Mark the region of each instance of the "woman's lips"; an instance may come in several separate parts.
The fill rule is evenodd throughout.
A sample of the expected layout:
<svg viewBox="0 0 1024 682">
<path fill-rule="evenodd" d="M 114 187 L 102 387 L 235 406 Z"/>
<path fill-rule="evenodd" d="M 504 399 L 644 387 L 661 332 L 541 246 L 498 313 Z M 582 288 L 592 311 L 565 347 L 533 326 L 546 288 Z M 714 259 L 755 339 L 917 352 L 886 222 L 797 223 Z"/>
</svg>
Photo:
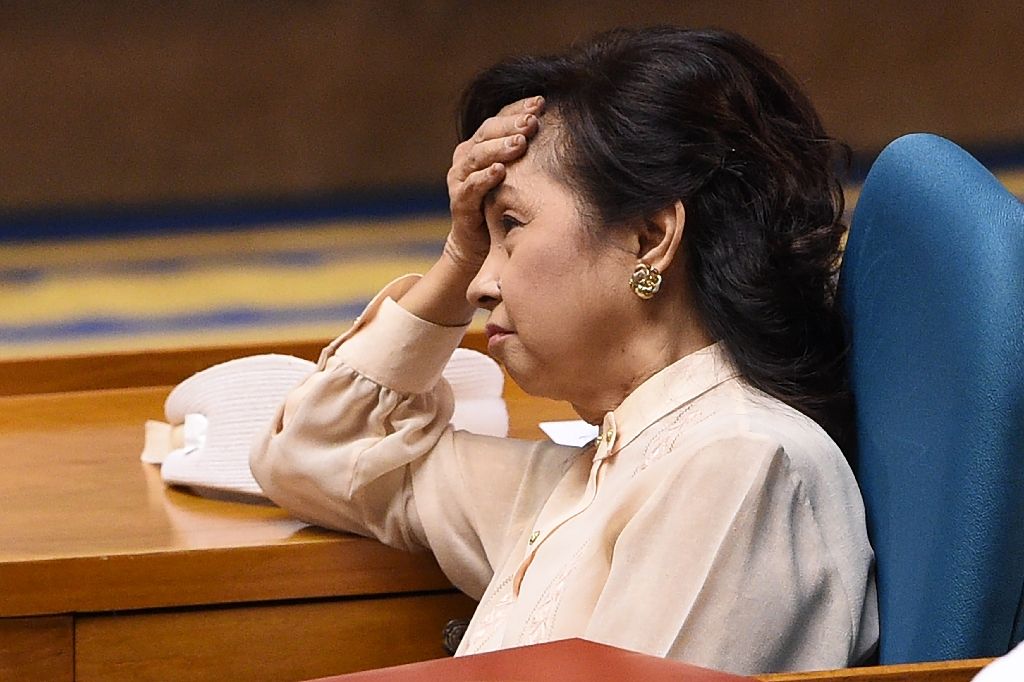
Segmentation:
<svg viewBox="0 0 1024 682">
<path fill-rule="evenodd" d="M 487 338 L 489 350 L 493 348 L 502 341 L 513 334 L 514 332 L 494 324 L 487 324 L 485 327 L 485 334 Z"/>
</svg>

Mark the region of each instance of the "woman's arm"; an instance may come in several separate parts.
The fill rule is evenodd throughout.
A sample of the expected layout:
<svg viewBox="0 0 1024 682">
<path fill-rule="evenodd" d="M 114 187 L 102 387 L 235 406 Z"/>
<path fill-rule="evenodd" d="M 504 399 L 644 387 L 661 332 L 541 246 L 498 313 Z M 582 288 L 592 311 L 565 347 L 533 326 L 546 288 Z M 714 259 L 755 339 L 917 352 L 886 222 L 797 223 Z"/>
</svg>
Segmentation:
<svg viewBox="0 0 1024 682">
<path fill-rule="evenodd" d="M 479 596 L 522 529 L 528 526 L 576 450 L 551 444 L 481 436 L 450 429 L 454 397 L 440 373 L 461 336 L 462 328 L 441 327 L 415 317 L 391 300 L 410 288 L 415 278 L 403 278 L 384 291 L 368 308 L 355 327 L 324 351 L 318 370 L 289 396 L 270 429 L 252 450 L 251 469 L 267 496 L 300 518 L 318 525 L 374 537 L 402 549 L 426 549 L 434 553 L 449 578 L 467 593 Z"/>
<path fill-rule="evenodd" d="M 514 102 L 483 123 L 473 136 L 457 146 L 447 180 L 451 201 L 452 227 L 440 258 L 423 278 L 403 278 L 378 295 L 351 330 L 329 346 L 321 356 L 318 371 L 290 394 L 268 433 L 254 448 L 250 467 L 268 496 L 300 517 L 317 524 L 371 536 L 399 548 L 431 548 L 443 566 L 473 590 L 482 590 L 509 540 L 510 529 L 532 513 L 529 489 L 545 490 L 556 482 L 561 460 L 534 456 L 545 447 L 503 439 L 469 438 L 448 428 L 453 409 L 451 390 L 441 378 L 442 369 L 461 338 L 473 312 L 466 291 L 486 257 L 491 244 L 482 208 L 484 197 L 504 180 L 505 164 L 520 157 L 538 128 L 543 99 L 536 97 Z M 471 453 L 461 452 L 464 439 L 469 441 Z M 417 505 L 417 489 L 427 498 Z M 477 496 L 489 502 L 480 508 Z"/>
</svg>

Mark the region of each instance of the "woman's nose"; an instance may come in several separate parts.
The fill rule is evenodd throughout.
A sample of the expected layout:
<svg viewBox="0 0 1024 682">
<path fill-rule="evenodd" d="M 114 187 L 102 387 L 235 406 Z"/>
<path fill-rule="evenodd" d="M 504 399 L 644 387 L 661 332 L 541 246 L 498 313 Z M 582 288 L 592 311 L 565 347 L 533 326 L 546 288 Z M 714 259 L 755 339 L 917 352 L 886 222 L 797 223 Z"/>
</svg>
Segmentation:
<svg viewBox="0 0 1024 682">
<path fill-rule="evenodd" d="M 501 267 L 506 257 L 503 251 L 496 247 L 492 246 L 484 262 L 467 289 L 467 299 L 470 304 L 478 308 L 491 310 L 501 301 L 500 284 Z"/>
</svg>

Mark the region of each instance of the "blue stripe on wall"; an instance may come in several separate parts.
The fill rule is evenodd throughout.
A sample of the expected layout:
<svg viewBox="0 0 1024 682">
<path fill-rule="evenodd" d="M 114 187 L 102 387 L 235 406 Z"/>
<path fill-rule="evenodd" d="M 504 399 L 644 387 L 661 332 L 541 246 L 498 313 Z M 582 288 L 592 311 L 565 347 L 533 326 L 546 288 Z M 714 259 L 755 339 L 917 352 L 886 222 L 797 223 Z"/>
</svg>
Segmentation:
<svg viewBox="0 0 1024 682">
<path fill-rule="evenodd" d="M 307 249 L 277 250 L 253 253 L 174 255 L 131 260 L 115 259 L 99 262 L 93 261 L 51 266 L 0 268 L 0 284 L 33 284 L 57 273 L 64 277 L 73 276 L 169 274 L 183 274 L 195 269 L 216 267 L 222 269 L 262 266 L 304 269 L 328 264 L 364 260 L 381 260 L 385 250 L 378 244 L 358 244 L 325 249 Z M 443 245 L 439 240 L 410 240 L 387 245 L 386 253 L 387 258 L 408 257 L 437 257 Z"/>
</svg>

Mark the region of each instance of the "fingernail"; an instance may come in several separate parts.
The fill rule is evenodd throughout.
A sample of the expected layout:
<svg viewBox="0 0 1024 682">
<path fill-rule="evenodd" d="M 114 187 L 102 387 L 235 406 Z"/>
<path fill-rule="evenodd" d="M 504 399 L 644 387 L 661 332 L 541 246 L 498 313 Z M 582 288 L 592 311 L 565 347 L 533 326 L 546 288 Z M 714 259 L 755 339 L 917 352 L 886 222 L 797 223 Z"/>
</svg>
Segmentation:
<svg viewBox="0 0 1024 682">
<path fill-rule="evenodd" d="M 529 106 L 534 107 L 538 107 L 542 104 L 544 100 L 543 96 L 536 96 L 530 102 Z"/>
<path fill-rule="evenodd" d="M 520 135 L 514 135 L 506 139 L 505 143 L 506 147 L 515 147 L 523 143 L 525 140 L 524 136 Z"/>
<path fill-rule="evenodd" d="M 531 115 L 524 115 L 519 117 L 516 121 L 516 126 L 522 128 L 528 127 L 527 126 Z"/>
</svg>

